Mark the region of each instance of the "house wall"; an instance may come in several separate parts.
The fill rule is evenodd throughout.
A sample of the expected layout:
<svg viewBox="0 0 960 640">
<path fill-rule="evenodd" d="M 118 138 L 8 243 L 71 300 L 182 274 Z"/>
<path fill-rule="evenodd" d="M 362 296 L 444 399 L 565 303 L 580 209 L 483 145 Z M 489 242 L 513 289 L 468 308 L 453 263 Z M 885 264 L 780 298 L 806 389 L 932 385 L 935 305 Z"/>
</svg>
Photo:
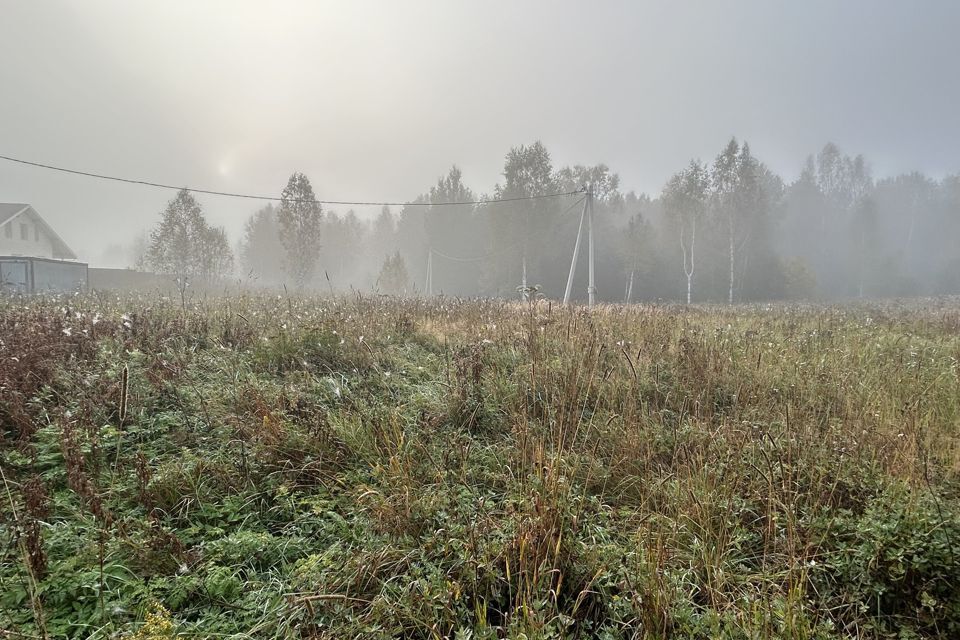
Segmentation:
<svg viewBox="0 0 960 640">
<path fill-rule="evenodd" d="M 66 261 L 54 261 L 32 260 L 33 274 L 33 292 L 38 293 L 52 291 L 69 291 L 85 290 L 87 286 L 88 272 L 87 264 L 78 262 Z"/>
<path fill-rule="evenodd" d="M 0 256 L 0 293 L 12 293 L 72 292 L 87 289 L 88 271 L 87 264 L 74 261 L 44 259 L 33 257 L 22 257 Z"/>
<path fill-rule="evenodd" d="M 25 213 L 16 217 L 0 227 L 0 255 L 25 256 L 30 256 L 50 258 L 54 257 L 52 242 L 43 229 L 39 227 L 29 214 Z M 26 240 L 22 239 L 21 225 L 26 225 Z"/>
<path fill-rule="evenodd" d="M 30 289 L 30 275 L 29 271 L 30 267 L 29 261 L 21 259 L 4 259 L 0 258 L 0 293 L 28 293 Z"/>
</svg>

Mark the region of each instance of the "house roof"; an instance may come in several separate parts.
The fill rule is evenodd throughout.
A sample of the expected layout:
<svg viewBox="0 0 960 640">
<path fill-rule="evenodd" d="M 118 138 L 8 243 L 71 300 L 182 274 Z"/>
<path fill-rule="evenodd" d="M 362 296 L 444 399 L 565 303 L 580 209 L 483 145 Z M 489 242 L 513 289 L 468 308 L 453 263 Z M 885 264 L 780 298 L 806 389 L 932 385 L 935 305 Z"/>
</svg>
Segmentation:
<svg viewBox="0 0 960 640">
<path fill-rule="evenodd" d="M 31 205 L 22 203 L 0 203 L 0 228 L 22 215 L 29 215 L 40 227 L 50 239 L 53 249 L 54 257 L 58 258 L 76 260 L 77 256 Z"/>
<path fill-rule="evenodd" d="M 29 205 L 17 203 L 0 203 L 0 226 L 2 226 L 8 221 L 29 207 Z"/>
</svg>

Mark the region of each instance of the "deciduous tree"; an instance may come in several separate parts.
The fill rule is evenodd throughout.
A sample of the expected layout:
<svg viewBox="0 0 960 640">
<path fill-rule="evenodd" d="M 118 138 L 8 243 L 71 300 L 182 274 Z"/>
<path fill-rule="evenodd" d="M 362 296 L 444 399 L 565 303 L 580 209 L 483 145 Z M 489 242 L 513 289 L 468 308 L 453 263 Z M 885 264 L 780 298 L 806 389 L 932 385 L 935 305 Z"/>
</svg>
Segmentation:
<svg viewBox="0 0 960 640">
<path fill-rule="evenodd" d="M 286 253 L 285 270 L 298 287 L 302 287 L 310 281 L 319 256 L 322 215 L 322 207 L 316 200 L 310 181 L 303 173 L 297 172 L 291 176 L 281 195 L 281 204 L 277 213 L 277 217 L 280 224 L 280 238 Z"/>
<path fill-rule="evenodd" d="M 158 272 L 177 276 L 180 286 L 185 287 L 189 278 L 213 279 L 224 276 L 231 272 L 233 267 L 233 257 L 224 229 L 211 227 L 204 218 L 201 207 L 189 191 L 183 188 L 169 203 L 161 215 L 161 221 L 151 233 L 145 260 L 148 267 Z"/>
<path fill-rule="evenodd" d="M 250 217 L 246 222 L 240 248 L 240 260 L 245 274 L 252 278 L 268 283 L 280 283 L 283 273 L 284 248 L 280 238 L 280 227 L 277 217 L 277 210 L 272 204 L 268 204 Z"/>
<path fill-rule="evenodd" d="M 696 263 L 696 237 L 698 225 L 703 219 L 706 213 L 709 194 L 709 175 L 706 167 L 694 159 L 686 169 L 674 175 L 666 185 L 663 196 L 665 212 L 673 219 L 678 231 L 682 255 L 684 273 L 686 277 L 686 304 L 692 303 L 692 286 Z"/>
<path fill-rule="evenodd" d="M 388 256 L 383 262 L 377 282 L 378 289 L 385 293 L 396 295 L 402 295 L 406 294 L 409 286 L 409 277 L 405 261 L 399 252 L 395 252 L 392 256 Z"/>
</svg>

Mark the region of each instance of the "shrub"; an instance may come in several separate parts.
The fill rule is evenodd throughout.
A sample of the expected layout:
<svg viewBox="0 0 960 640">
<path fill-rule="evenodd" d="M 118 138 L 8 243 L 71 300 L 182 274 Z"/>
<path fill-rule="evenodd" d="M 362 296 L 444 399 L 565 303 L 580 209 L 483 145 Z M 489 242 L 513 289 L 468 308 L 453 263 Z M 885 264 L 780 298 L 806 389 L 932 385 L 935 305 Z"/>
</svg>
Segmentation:
<svg viewBox="0 0 960 640">
<path fill-rule="evenodd" d="M 912 631 L 920 636 L 956 637 L 960 632 L 960 513 L 955 506 L 941 501 L 933 495 L 923 492 L 912 494 L 901 488 L 893 488 L 875 499 L 862 515 L 849 514 L 835 518 L 826 515 L 819 521 L 826 545 L 821 554 L 822 567 L 813 574 L 813 580 L 824 608 L 836 612 L 842 628 L 866 624 L 876 633 L 885 637 L 895 637 Z"/>
</svg>

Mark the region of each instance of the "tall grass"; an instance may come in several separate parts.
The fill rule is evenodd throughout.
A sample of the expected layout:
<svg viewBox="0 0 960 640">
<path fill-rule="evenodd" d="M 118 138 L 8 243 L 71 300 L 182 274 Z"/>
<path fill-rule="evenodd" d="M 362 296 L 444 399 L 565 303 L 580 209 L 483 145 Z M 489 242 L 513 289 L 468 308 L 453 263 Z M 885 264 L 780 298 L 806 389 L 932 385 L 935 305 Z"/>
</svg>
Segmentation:
<svg viewBox="0 0 960 640">
<path fill-rule="evenodd" d="M 17 636 L 166 636 L 454 638 L 731 638 L 954 637 L 960 634 L 960 453 L 960 305 L 946 300 L 906 306 L 689 308 L 638 305 L 567 309 L 539 302 L 245 296 L 183 303 L 159 298 L 78 297 L 4 301 L 0 307 L 0 382 L 3 468 L 9 509 L 0 522 L 4 551 L 0 580 L 0 627 Z"/>
</svg>

